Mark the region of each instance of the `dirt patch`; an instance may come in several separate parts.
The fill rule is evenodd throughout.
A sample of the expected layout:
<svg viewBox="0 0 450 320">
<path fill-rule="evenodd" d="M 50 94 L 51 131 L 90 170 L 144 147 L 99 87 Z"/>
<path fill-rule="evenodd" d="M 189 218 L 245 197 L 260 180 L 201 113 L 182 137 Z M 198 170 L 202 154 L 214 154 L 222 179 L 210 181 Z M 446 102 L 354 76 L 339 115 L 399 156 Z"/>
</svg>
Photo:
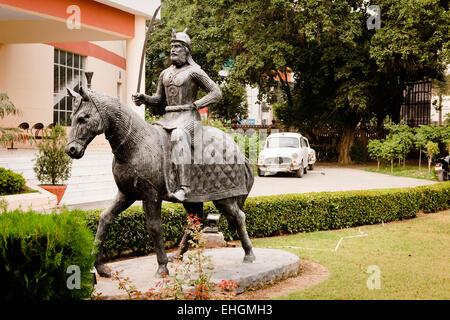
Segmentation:
<svg viewBox="0 0 450 320">
<path fill-rule="evenodd" d="M 235 297 L 234 300 L 265 300 L 290 294 L 290 293 L 302 290 L 317 284 L 327 279 L 330 274 L 329 270 L 324 266 L 314 262 L 302 259 L 299 276 L 283 280 L 273 285 L 268 286 L 258 290 L 252 291 L 247 291 L 240 294 Z"/>
</svg>

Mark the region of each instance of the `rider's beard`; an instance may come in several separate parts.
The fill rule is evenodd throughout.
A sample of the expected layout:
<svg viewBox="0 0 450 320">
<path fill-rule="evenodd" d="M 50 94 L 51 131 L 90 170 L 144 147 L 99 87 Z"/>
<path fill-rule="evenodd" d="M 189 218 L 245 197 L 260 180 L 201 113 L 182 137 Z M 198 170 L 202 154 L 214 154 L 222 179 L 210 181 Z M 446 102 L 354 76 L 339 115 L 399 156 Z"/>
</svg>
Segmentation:
<svg viewBox="0 0 450 320">
<path fill-rule="evenodd" d="M 187 58 L 185 54 L 171 54 L 170 56 L 172 64 L 178 67 L 182 66 L 187 63 Z"/>
</svg>

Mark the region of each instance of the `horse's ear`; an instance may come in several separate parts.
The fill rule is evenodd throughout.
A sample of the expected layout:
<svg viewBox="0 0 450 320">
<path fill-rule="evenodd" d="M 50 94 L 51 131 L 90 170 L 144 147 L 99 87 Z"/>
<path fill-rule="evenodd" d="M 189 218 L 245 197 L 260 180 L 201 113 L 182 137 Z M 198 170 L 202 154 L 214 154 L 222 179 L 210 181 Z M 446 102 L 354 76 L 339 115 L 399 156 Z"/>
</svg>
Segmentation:
<svg viewBox="0 0 450 320">
<path fill-rule="evenodd" d="M 87 93 L 83 87 L 81 85 L 79 92 L 84 102 L 85 101 L 89 101 L 89 98 Z"/>
<path fill-rule="evenodd" d="M 81 97 L 78 93 L 71 89 L 67 87 L 68 88 L 66 88 L 69 95 L 70 96 L 74 98 L 79 98 L 77 97 L 81 98 Z"/>
</svg>

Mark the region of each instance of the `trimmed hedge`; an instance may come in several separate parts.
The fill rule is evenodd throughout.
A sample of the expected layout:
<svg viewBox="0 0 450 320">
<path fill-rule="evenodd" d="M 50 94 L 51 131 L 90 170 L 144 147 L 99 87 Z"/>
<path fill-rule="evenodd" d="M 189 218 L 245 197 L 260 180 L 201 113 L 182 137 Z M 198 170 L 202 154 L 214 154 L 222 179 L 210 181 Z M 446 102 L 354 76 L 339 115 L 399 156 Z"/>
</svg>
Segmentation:
<svg viewBox="0 0 450 320">
<path fill-rule="evenodd" d="M 303 194 L 293 194 L 248 198 L 245 203 L 244 210 L 246 217 L 247 230 L 250 237 L 263 237 L 302 232 L 337 229 L 401 220 L 415 217 L 420 212 L 435 212 L 450 208 L 450 181 L 431 185 L 412 188 L 337 192 L 327 192 Z M 146 254 L 153 251 L 154 247 L 146 229 L 145 215 L 141 207 L 132 207 L 119 214 L 115 220 L 106 239 L 105 254 L 111 259 L 124 253 L 135 255 Z M 167 248 L 174 248 L 182 238 L 187 215 L 181 204 L 164 203 L 162 210 L 163 233 Z M 229 230 L 226 219 L 221 215 L 219 228 L 227 240 L 236 239 L 238 234 L 233 230 Z M 102 210 L 89 210 L 86 215 L 89 228 L 95 233 L 99 216 Z M 211 212 L 218 213 L 212 203 L 204 203 L 204 216 Z"/>
<path fill-rule="evenodd" d="M 25 185 L 26 181 L 21 174 L 16 173 L 11 170 L 0 167 L 0 196 L 13 194 L 20 193 Z"/>
<path fill-rule="evenodd" d="M 78 299 L 90 297 L 93 289 L 93 277 L 90 272 L 94 264 L 94 258 L 92 254 L 94 237 L 86 225 L 84 216 L 73 212 L 68 212 L 48 214 L 42 214 L 31 212 L 22 212 L 17 210 L 12 212 L 0 214 L 0 300 L 23 300 Z M 67 268 L 72 265 L 79 266 L 80 276 L 80 288 L 69 289 L 67 284 L 69 277 L 75 273 Z"/>
</svg>

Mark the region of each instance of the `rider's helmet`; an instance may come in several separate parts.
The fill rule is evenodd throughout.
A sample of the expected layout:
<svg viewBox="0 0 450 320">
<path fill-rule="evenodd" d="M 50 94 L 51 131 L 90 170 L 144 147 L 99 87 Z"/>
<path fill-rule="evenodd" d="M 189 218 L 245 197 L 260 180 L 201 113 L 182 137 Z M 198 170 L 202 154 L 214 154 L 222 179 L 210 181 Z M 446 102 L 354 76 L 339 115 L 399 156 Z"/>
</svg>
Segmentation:
<svg viewBox="0 0 450 320">
<path fill-rule="evenodd" d="M 178 33 L 173 29 L 172 28 L 172 33 L 171 42 L 179 42 L 183 43 L 190 51 L 191 44 L 191 40 L 187 33 L 187 28 L 182 32 L 178 32 Z"/>
</svg>

